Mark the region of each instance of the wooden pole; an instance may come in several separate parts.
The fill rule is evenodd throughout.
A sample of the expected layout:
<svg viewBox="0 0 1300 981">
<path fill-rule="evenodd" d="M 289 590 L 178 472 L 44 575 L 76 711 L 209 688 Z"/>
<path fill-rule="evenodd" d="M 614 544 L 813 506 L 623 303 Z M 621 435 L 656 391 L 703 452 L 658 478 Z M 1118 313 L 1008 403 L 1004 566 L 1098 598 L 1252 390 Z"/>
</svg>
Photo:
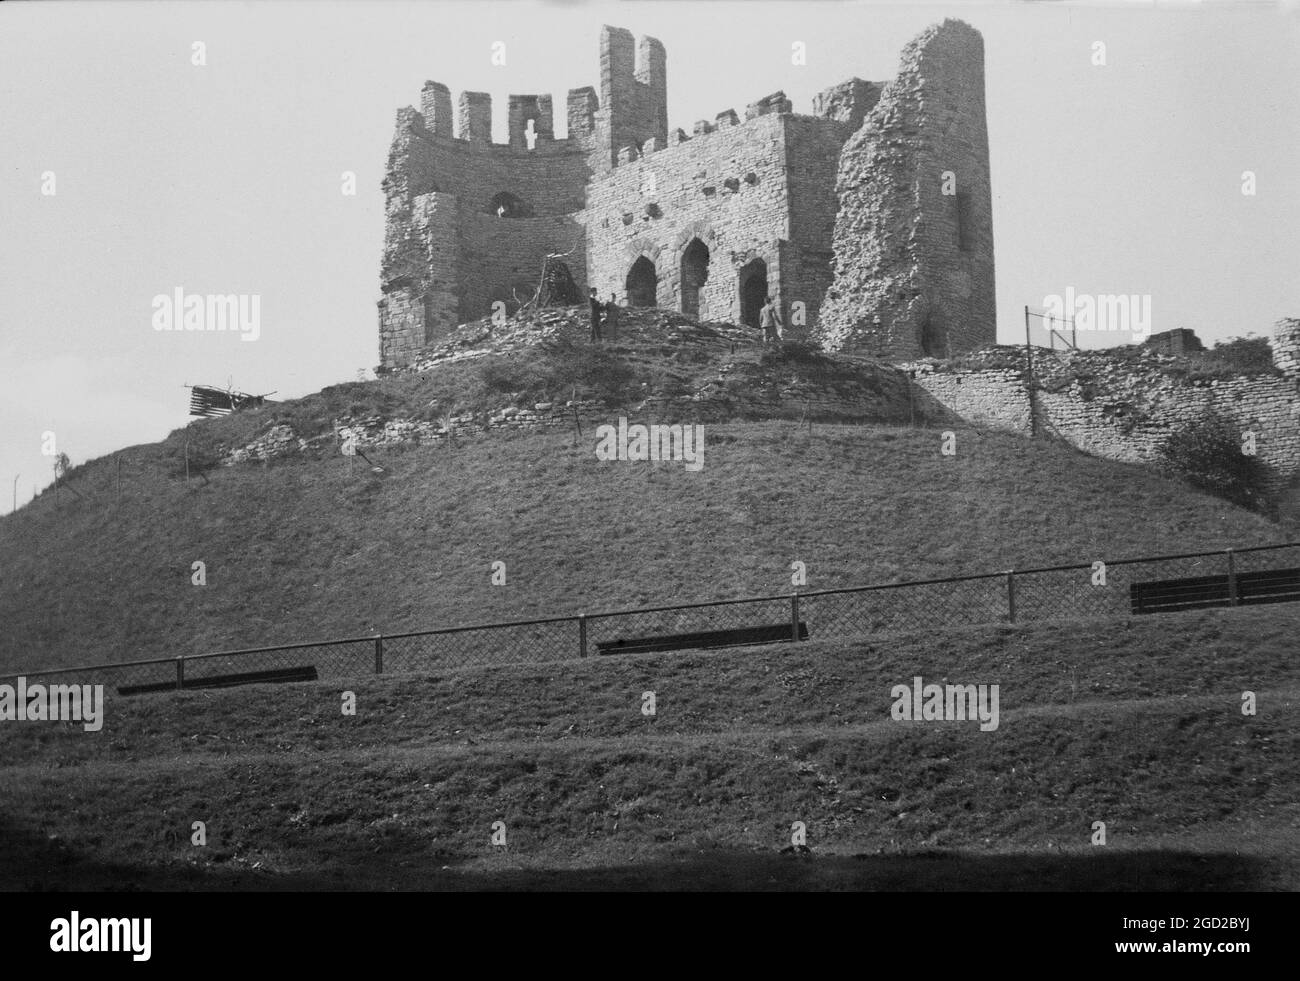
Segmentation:
<svg viewBox="0 0 1300 981">
<path fill-rule="evenodd" d="M 1028 380 L 1027 389 L 1030 417 L 1031 438 L 1036 436 L 1036 417 L 1034 407 L 1033 384 L 1033 357 L 1030 339 L 1030 313 L 1028 305 L 1025 305 L 1025 314 L 1026 344 Z"/>
</svg>

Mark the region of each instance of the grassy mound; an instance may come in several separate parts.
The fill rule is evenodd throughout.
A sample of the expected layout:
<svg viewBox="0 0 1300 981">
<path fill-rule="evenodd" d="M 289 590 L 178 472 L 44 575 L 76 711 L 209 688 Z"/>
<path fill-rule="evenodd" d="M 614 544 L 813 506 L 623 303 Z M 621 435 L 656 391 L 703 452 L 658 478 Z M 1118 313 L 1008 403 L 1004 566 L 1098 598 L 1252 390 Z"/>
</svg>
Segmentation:
<svg viewBox="0 0 1300 981">
<path fill-rule="evenodd" d="M 594 436 L 503 434 L 435 448 L 370 453 L 385 473 L 335 460 L 300 459 L 222 469 L 189 484 L 166 471 L 169 444 L 128 450 L 120 501 L 114 493 L 110 458 L 83 467 L 79 499 L 65 493 L 58 509 L 50 494 L 0 523 L 4 576 L 0 580 L 0 670 L 92 663 L 510 619 L 787 592 L 792 560 L 805 561 L 812 589 L 1268 543 L 1279 538 L 1277 525 L 1135 466 L 1090 458 L 1057 444 L 959 428 L 956 456 L 941 456 L 939 431 L 896 427 L 818 426 L 811 432 L 783 422 L 706 426 L 704 469 L 691 474 L 679 463 L 598 462 Z M 491 563 L 506 562 L 507 584 L 491 586 Z M 207 586 L 190 584 L 195 561 L 205 563 Z"/>
</svg>

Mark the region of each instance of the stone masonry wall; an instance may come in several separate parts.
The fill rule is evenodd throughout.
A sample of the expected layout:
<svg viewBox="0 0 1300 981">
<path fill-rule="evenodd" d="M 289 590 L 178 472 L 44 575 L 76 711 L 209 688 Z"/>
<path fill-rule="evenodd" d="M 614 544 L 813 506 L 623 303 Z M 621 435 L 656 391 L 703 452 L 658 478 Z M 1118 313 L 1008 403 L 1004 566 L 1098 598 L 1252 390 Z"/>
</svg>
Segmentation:
<svg viewBox="0 0 1300 981">
<path fill-rule="evenodd" d="M 614 292 L 621 302 L 627 302 L 626 277 L 633 263 L 643 255 L 656 265 L 658 306 L 682 309 L 682 255 L 691 240 L 697 238 L 709 249 L 709 275 L 701 294 L 700 319 L 742 321 L 739 270 L 756 258 L 765 263 L 769 291 L 781 308 L 788 325 L 791 302 L 802 299 L 814 318 L 829 277 L 831 234 L 837 205 L 832 178 L 840 146 L 850 133 L 847 124 L 777 111 L 756 115 L 742 123 L 727 113 L 719 114 L 719 124 L 673 146 L 651 151 L 592 181 L 583 218 L 588 230 L 587 278 L 603 298 Z"/>
<path fill-rule="evenodd" d="M 1290 377 L 1300 377 L 1300 319 L 1292 318 L 1281 319 L 1275 326 L 1274 335 L 1271 345 L 1275 365 Z"/>
<path fill-rule="evenodd" d="M 385 295 L 379 306 L 381 364 L 394 365 L 436 339 L 451 326 L 485 315 L 496 298 L 507 301 L 513 310 L 512 288 L 531 280 L 533 287 L 545 255 L 578 249 L 568 262 L 576 280 L 585 278 L 583 231 L 570 216 L 584 205 L 589 147 L 581 139 L 555 140 L 547 137 L 548 127 L 541 125 L 534 148 L 455 138 L 428 130 L 423 114 L 407 109 L 400 111 L 386 178 L 386 237 L 381 282 Z M 515 196 L 529 217 L 500 217 L 491 210 L 492 199 L 503 193 Z M 512 97 L 516 128 L 538 97 Z"/>
<path fill-rule="evenodd" d="M 792 324 L 790 305 L 797 301 L 804 303 L 806 330 L 816 330 L 825 295 L 832 282 L 832 263 L 835 220 L 840 206 L 836 191 L 836 174 L 842 146 L 854 131 L 851 123 L 798 115 L 786 116 L 785 137 L 790 220 L 788 237 L 791 243 L 790 260 L 783 267 L 783 279 L 787 285 L 782 309 L 787 327 Z M 869 104 L 874 93 L 877 97 L 881 86 L 855 80 L 864 88 L 853 87 L 864 105 Z"/>
<path fill-rule="evenodd" d="M 563 259 L 585 296 L 585 240 L 583 226 L 572 215 L 510 220 L 471 212 L 462 216 L 460 228 L 460 258 L 468 272 L 461 277 L 460 310 L 456 323 L 464 323 L 490 313 L 494 302 L 503 301 L 511 314 L 537 290 L 543 257 L 551 253 L 572 253 Z"/>
<path fill-rule="evenodd" d="M 978 31 L 959 21 L 948 20 L 925 31 L 904 48 L 898 76 L 887 84 L 862 127 L 847 142 L 840 157 L 837 186 L 840 203 L 834 234 L 834 280 L 823 307 L 818 335 L 830 350 L 850 348 L 891 360 L 948 356 L 996 341 L 990 177 L 984 100 L 983 43 Z M 955 194 L 944 194 L 944 172 L 955 176 Z"/>
<path fill-rule="evenodd" d="M 592 182 L 583 218 L 588 230 L 587 278 L 603 298 L 612 292 L 626 303 L 626 277 L 631 266 L 642 254 L 655 264 L 657 275 L 657 306 L 681 309 L 681 254 L 695 237 L 709 249 L 708 276 L 700 296 L 700 319 L 738 320 L 736 270 L 753 256 L 772 263 L 775 242 L 787 235 L 788 198 L 784 173 L 784 130 L 781 116 L 768 114 L 740 126 L 727 126 L 675 146 L 654 151 L 637 160 L 628 161 Z"/>
<path fill-rule="evenodd" d="M 1175 429 L 1199 419 L 1211 407 L 1256 436 L 1258 457 L 1272 470 L 1274 490 L 1279 490 L 1300 472 L 1300 398 L 1294 376 L 1258 375 L 1190 380 L 1169 370 L 1173 360 L 1153 353 L 1142 360 L 1119 359 L 1102 352 L 1075 352 L 1063 364 L 1042 348 L 1035 352 L 1035 377 L 1042 387 L 1035 391 L 1032 410 L 1040 432 L 1054 435 L 1093 455 L 1130 462 L 1154 462 L 1161 445 Z M 915 373 L 915 383 L 948 409 L 971 423 L 1025 434 L 1031 431 L 1031 404 L 1025 383 L 1026 371 L 1024 348 L 997 347 L 981 353 L 993 364 L 952 370 L 928 360 L 900 366 Z"/>
</svg>

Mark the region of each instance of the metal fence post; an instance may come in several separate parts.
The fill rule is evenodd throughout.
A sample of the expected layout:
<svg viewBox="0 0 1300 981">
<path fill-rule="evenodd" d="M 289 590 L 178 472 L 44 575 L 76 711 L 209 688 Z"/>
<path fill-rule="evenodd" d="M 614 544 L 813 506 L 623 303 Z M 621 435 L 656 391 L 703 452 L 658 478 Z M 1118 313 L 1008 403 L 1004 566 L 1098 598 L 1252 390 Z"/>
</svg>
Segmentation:
<svg viewBox="0 0 1300 981">
<path fill-rule="evenodd" d="M 1227 562 L 1227 579 L 1230 605 L 1235 606 L 1239 605 L 1238 583 L 1236 574 L 1235 563 L 1235 557 L 1233 549 L 1230 548 L 1226 550 Z"/>
<path fill-rule="evenodd" d="M 792 634 L 791 639 L 796 642 L 800 640 L 799 623 L 799 594 L 795 592 L 791 594 L 791 626 Z"/>
<path fill-rule="evenodd" d="M 579 628 L 579 652 L 580 658 L 586 658 L 588 647 L 587 628 L 587 620 L 585 614 L 581 614 L 577 617 Z"/>
<path fill-rule="evenodd" d="M 376 635 L 374 639 L 374 657 L 375 673 L 380 675 L 383 671 L 383 640 L 382 635 Z"/>
<path fill-rule="evenodd" d="M 184 655 L 176 657 L 176 687 L 178 691 L 184 688 Z"/>
<path fill-rule="evenodd" d="M 1016 619 L 1016 596 L 1015 587 L 1014 570 L 1008 570 L 1007 574 L 1007 598 L 1009 622 L 1015 623 Z"/>
</svg>

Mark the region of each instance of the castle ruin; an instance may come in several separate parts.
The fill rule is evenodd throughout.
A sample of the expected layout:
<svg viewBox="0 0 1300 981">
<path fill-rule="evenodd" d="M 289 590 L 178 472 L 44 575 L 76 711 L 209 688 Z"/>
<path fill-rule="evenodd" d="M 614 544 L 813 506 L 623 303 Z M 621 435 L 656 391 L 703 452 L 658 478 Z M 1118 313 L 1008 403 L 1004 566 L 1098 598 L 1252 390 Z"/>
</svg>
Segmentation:
<svg viewBox="0 0 1300 981">
<path fill-rule="evenodd" d="M 996 341 L 991 203 L 981 35 L 963 22 L 951 20 L 928 28 L 905 47 L 898 76 L 885 84 L 854 78 L 819 93 L 810 115 L 795 113 L 782 91 L 749 104 L 742 120 L 732 108 L 695 123 L 691 133 L 668 129 L 665 50 L 660 41 L 606 25 L 600 35 L 600 93 L 587 86 L 567 93 L 568 137 L 555 139 L 551 95 L 510 95 L 507 144 L 492 143 L 490 95 L 462 91 L 453 117 L 451 93 L 443 83 L 425 82 L 420 109 L 400 109 L 385 176 L 386 232 L 378 310 L 381 364 L 396 367 L 461 323 L 489 315 L 498 301 L 511 313 L 534 292 L 545 258 L 558 255 L 585 296 L 588 286 L 627 305 L 671 308 L 695 317 L 755 326 L 765 295 L 774 297 L 786 323 L 836 349 L 853 350 L 896 361 L 971 351 Z"/>
</svg>

